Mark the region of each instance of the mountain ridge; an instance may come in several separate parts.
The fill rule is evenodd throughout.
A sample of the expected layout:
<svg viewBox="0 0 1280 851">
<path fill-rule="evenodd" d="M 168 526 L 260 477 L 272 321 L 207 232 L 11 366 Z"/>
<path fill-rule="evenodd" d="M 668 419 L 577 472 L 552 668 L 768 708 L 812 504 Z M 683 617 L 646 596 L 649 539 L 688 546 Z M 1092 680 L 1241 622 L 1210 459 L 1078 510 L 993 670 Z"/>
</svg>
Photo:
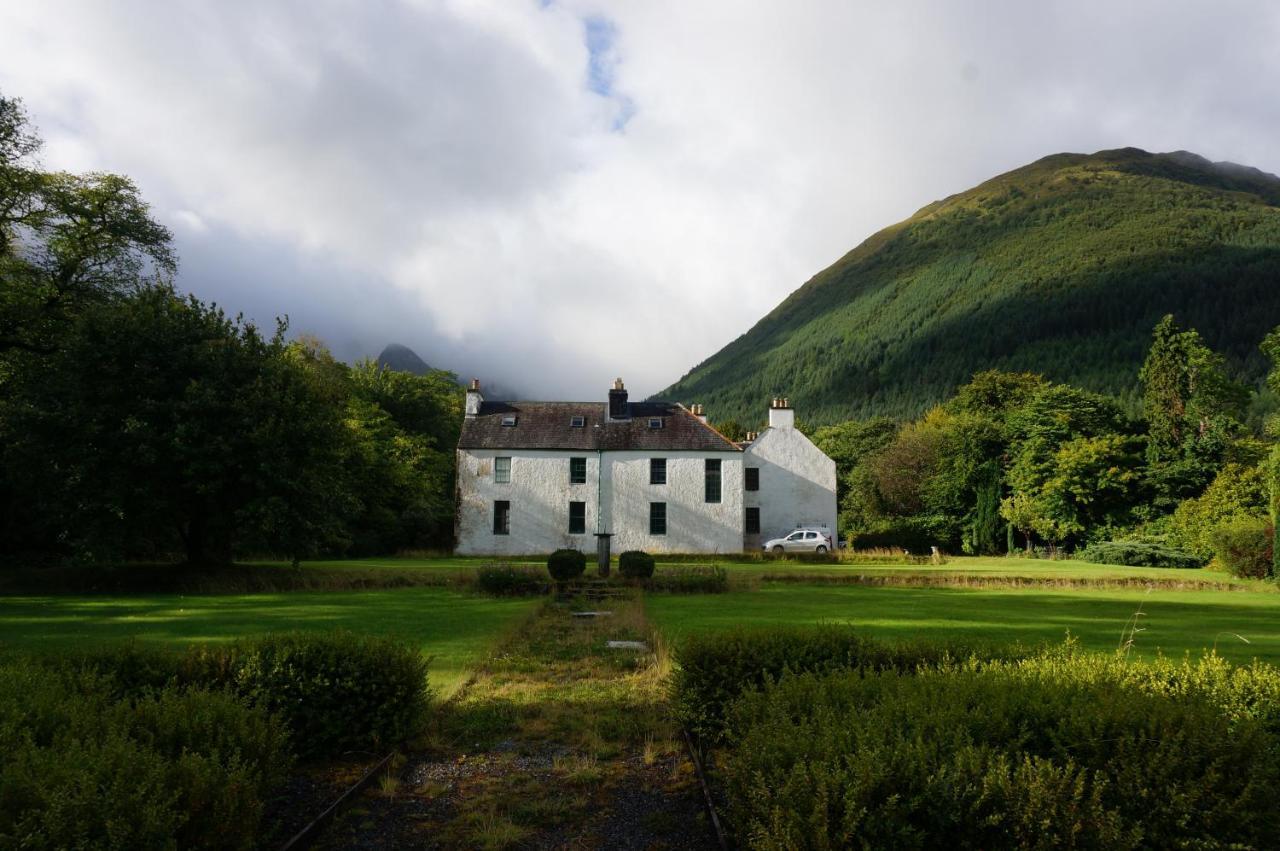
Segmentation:
<svg viewBox="0 0 1280 851">
<path fill-rule="evenodd" d="M 1185 150 L 1155 155 L 1134 147 L 1087 154 L 1053 154 L 926 205 L 910 217 L 878 231 L 811 278 L 745 332 L 656 396 L 704 404 L 714 419 L 755 420 L 761 400 L 787 394 L 813 423 L 877 414 L 911 417 L 944 398 L 975 371 L 986 368 L 1028 369 L 1132 400 L 1136 393 L 1136 372 L 1153 326 L 1163 313 L 1173 313 L 1225 353 L 1239 377 L 1256 381 L 1266 369 L 1256 344 L 1280 319 L 1280 177 L 1236 163 L 1216 163 Z"/>
</svg>

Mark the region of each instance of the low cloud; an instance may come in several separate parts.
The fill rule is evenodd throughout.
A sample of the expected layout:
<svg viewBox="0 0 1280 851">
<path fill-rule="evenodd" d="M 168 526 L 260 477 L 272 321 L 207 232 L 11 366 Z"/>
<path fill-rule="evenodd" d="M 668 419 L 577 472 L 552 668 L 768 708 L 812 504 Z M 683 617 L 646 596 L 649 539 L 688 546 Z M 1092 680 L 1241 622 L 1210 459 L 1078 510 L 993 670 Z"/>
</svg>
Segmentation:
<svg viewBox="0 0 1280 851">
<path fill-rule="evenodd" d="M 617 373 L 638 393 L 653 393 L 745 330 L 802 282 L 874 231 L 939 198 L 1048 153 L 1135 145 L 1155 150 L 1187 149 L 1280 172 L 1275 146 L 1280 108 L 1270 88 L 1280 76 L 1280 13 L 1267 3 L 1037 3 L 767 4 L 538 2 L 226 3 L 44 0 L 0 10 L 0 91 L 23 98 L 48 142 L 43 159 L 50 168 L 115 170 L 134 177 L 179 241 L 184 287 L 263 322 L 287 312 L 294 328 L 322 335 L 344 358 L 373 355 L 390 340 L 408 344 L 430 362 L 518 387 L 532 397 L 597 398 Z"/>
</svg>

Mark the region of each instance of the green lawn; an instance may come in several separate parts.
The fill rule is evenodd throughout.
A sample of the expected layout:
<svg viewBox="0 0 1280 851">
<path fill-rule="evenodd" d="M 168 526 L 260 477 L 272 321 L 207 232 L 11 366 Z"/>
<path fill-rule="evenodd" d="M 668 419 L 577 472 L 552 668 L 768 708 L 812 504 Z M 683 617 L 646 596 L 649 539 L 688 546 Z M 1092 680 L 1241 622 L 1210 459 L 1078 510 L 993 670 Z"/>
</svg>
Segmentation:
<svg viewBox="0 0 1280 851">
<path fill-rule="evenodd" d="M 650 618 L 672 639 L 688 631 L 777 624 L 847 622 L 863 628 L 869 634 L 890 639 L 928 637 L 1031 643 L 1062 640 L 1069 630 L 1087 648 L 1098 650 L 1116 649 L 1126 623 L 1141 605 L 1143 630 L 1135 638 L 1138 652 L 1177 654 L 1214 646 L 1227 658 L 1242 662 L 1254 657 L 1280 665 L 1280 594 L 1218 591 L 1018 590 L 841 586 L 818 587 L 767 585 L 758 590 L 699 596 L 650 595 L 646 601 Z M 1233 634 L 1248 638 L 1247 645 Z"/>
<path fill-rule="evenodd" d="M 439 588 L 407 588 L 403 589 L 351 592 L 293 592 L 284 594 L 84 596 L 9 597 L 0 599 L 0 649 L 57 650 L 135 640 L 178 646 L 208 642 L 222 642 L 269 631 L 340 628 L 400 636 L 421 646 L 423 653 L 433 657 L 430 680 L 441 695 L 449 694 L 462 682 L 467 668 L 509 627 L 536 604 L 533 600 L 495 599 Z"/>
<path fill-rule="evenodd" d="M 1226 573 L 1204 569 L 1180 569 L 1103 565 L 1069 560 L 1053 561 L 1013 557 L 950 557 L 944 566 L 842 563 L 828 564 L 770 559 L 762 560 L 748 559 L 737 553 L 721 556 L 700 555 L 674 558 L 657 556 L 659 566 L 678 564 L 719 564 L 727 568 L 731 575 L 751 576 L 792 573 L 846 575 L 908 575 L 913 574 L 981 576 L 998 578 L 1041 579 L 1089 578 L 1098 579 L 1147 578 L 1177 581 L 1196 580 L 1225 583 L 1264 590 L 1275 590 L 1275 584 L 1234 578 Z M 472 570 L 495 561 L 544 567 L 546 558 L 524 557 L 505 559 L 471 556 L 429 558 L 391 557 L 305 562 L 304 567 L 332 569 L 454 572 Z M 594 572 L 594 558 L 589 558 L 589 574 Z"/>
</svg>

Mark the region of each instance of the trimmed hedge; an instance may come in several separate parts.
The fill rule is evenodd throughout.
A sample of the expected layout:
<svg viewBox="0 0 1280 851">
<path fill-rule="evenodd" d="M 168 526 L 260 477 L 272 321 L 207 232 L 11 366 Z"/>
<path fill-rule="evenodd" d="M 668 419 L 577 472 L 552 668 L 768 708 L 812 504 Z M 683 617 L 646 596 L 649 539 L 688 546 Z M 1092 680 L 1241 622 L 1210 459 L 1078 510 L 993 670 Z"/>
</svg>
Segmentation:
<svg viewBox="0 0 1280 851">
<path fill-rule="evenodd" d="M 715 565 L 709 566 L 684 566 L 666 567 L 644 582 L 645 590 L 675 593 L 722 593 L 729 590 L 728 574 L 725 568 Z"/>
<path fill-rule="evenodd" d="M 346 632 L 279 634 L 222 647 L 192 649 L 183 674 L 198 684 L 225 687 L 256 705 L 280 713 L 294 735 L 296 751 L 303 756 L 332 755 L 348 750 L 380 751 L 421 731 L 430 701 L 427 677 L 428 662 L 415 647 L 390 638 Z"/>
<path fill-rule="evenodd" d="M 983 659 L 1018 658 L 1027 652 L 1019 647 L 995 649 L 957 644 L 910 642 L 891 644 L 865 637 L 850 627 L 832 625 L 813 627 L 785 627 L 693 634 L 682 639 L 676 647 L 672 692 L 677 718 L 706 745 L 724 741 L 726 708 L 747 690 L 757 689 L 787 673 L 892 670 L 909 671 L 979 654 Z"/>
<path fill-rule="evenodd" d="M 151 689 L 174 687 L 228 690 L 252 704 L 278 713 L 291 731 L 297 754 L 308 757 L 335 755 L 348 750 L 374 751 L 411 737 L 422 728 L 429 705 L 428 662 L 414 646 L 391 638 L 338 631 L 283 633 L 221 645 L 194 647 L 181 654 L 128 645 L 46 660 L 46 664 L 90 670 L 100 675 L 115 696 L 133 696 Z"/>
<path fill-rule="evenodd" d="M 642 551 L 623 551 L 619 557 L 619 572 L 624 577 L 632 579 L 648 579 L 654 575 L 655 567 L 655 560 L 653 556 Z"/>
<path fill-rule="evenodd" d="M 1074 559 L 1093 563 L 1132 566 L 1145 566 L 1190 569 L 1204 567 L 1205 561 L 1194 554 L 1177 548 L 1152 543 L 1133 541 L 1110 541 L 1092 544 L 1074 553 Z"/>
<path fill-rule="evenodd" d="M 730 817 L 742 844 L 753 847 L 1158 848 L 1270 847 L 1280 832 L 1280 815 L 1272 792 L 1280 781 L 1280 745 L 1275 722 L 1280 693 L 1280 672 L 1266 665 L 1238 672 L 1213 657 L 1200 664 L 1149 666 L 1066 652 L 1013 663 L 947 665 L 932 669 L 797 675 L 744 695 L 729 711 L 731 749 L 724 762 Z"/>
<path fill-rule="evenodd" d="M 586 565 L 586 557 L 581 551 L 573 549 L 558 549 L 547 558 L 547 569 L 553 579 L 560 583 L 568 582 L 583 575 Z"/>
<path fill-rule="evenodd" d="M 230 694 L 169 686 L 131 697 L 120 697 L 118 681 L 90 670 L 59 667 L 27 659 L 0 663 L 0 842 L 0 846 L 40 849 L 219 848 L 249 849 L 255 846 L 266 797 L 283 782 L 291 766 L 287 731 L 282 720 L 264 708 L 253 708 Z"/>
<path fill-rule="evenodd" d="M 1221 525 L 1214 529 L 1210 536 L 1217 558 L 1234 577 L 1265 579 L 1273 574 L 1272 552 L 1274 531 L 1272 525 L 1264 519 L 1241 519 Z"/>
<path fill-rule="evenodd" d="M 548 583 L 541 571 L 507 564 L 491 564 L 482 566 L 476 573 L 476 585 L 479 590 L 492 596 L 533 596 L 545 593 L 548 589 Z"/>
</svg>

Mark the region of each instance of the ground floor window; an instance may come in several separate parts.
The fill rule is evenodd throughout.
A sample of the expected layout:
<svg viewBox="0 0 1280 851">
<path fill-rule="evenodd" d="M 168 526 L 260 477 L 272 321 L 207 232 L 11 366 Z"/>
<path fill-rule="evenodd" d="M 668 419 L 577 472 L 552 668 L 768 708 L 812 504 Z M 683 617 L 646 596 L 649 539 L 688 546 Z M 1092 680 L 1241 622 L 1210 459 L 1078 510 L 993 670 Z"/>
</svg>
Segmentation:
<svg viewBox="0 0 1280 851">
<path fill-rule="evenodd" d="M 745 530 L 746 534 L 760 534 L 760 511 L 759 507 L 747 507 L 745 518 Z"/>
<path fill-rule="evenodd" d="M 581 501 L 571 501 L 569 504 L 569 534 L 585 534 L 585 509 L 586 503 Z"/>
<path fill-rule="evenodd" d="M 650 502 L 649 530 L 651 535 L 666 535 L 667 529 L 666 502 Z"/>
<path fill-rule="evenodd" d="M 510 501 L 506 500 L 498 500 L 494 502 L 493 515 L 493 533 L 496 535 L 508 535 L 510 531 L 509 525 L 510 513 Z"/>
</svg>

